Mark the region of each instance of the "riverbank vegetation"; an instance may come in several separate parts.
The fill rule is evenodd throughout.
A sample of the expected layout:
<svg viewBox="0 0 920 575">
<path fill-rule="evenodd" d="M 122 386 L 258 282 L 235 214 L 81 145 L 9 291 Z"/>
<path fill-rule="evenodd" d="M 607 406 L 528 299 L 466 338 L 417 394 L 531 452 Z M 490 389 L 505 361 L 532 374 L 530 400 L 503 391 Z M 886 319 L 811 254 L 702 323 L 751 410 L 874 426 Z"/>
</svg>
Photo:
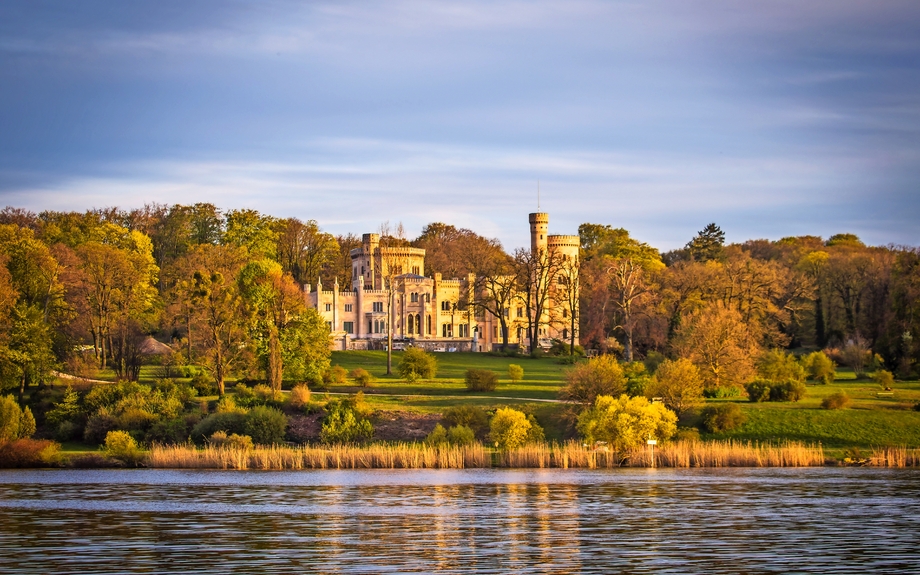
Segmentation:
<svg viewBox="0 0 920 575">
<path fill-rule="evenodd" d="M 868 247 L 848 233 L 824 239 L 808 236 L 726 245 L 719 226 L 707 226 L 682 249 L 664 254 L 611 226 L 581 225 L 580 318 L 568 317 L 585 348 L 557 340 L 548 350 L 506 348 L 493 354 L 428 353 L 412 348 L 391 354 L 399 367 L 391 374 L 384 351 L 329 352 L 327 325 L 304 304 L 303 285 L 318 278 L 329 285 L 350 283 L 349 250 L 360 242 L 355 236 L 331 237 L 314 223 L 198 204 L 75 213 L 0 210 L 0 466 L 59 465 L 64 461 L 152 464 L 153 449 L 269 453 L 275 450 L 348 453 L 378 461 L 467 461 L 467 450 L 484 449 L 490 465 L 560 466 L 557 461 L 604 461 L 597 466 L 640 464 L 648 441 L 656 442 L 656 463 L 719 461 L 713 453 L 729 450 L 731 461 L 787 461 L 762 450 L 800 444 L 823 454 L 788 461 L 834 460 L 914 465 L 920 441 L 919 316 L 920 255 L 915 247 Z M 427 270 L 451 277 L 472 273 L 488 278 L 490 257 L 513 262 L 497 243 L 445 224 L 431 224 L 417 239 L 388 238 L 427 249 Z M 470 301 L 490 314 L 490 301 Z M 384 455 L 368 455 L 378 445 Z"/>
</svg>

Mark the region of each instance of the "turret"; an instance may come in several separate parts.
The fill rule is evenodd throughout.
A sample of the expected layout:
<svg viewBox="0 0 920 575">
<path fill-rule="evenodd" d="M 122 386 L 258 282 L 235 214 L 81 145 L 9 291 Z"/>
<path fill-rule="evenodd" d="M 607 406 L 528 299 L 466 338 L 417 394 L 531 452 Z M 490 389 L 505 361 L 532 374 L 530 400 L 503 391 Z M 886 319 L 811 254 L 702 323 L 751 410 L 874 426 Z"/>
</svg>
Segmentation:
<svg viewBox="0 0 920 575">
<path fill-rule="evenodd" d="M 547 235 L 549 216 L 547 213 L 542 213 L 538 212 L 529 214 L 530 229 L 531 237 L 531 250 L 535 253 L 546 250 L 547 244 Z"/>
</svg>

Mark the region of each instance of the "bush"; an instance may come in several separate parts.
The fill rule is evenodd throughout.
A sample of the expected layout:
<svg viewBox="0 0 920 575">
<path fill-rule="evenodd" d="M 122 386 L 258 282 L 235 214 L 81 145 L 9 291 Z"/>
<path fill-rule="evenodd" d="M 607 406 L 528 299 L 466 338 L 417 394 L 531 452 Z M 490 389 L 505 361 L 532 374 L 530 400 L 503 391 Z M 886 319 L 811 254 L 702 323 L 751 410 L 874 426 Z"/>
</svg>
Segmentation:
<svg viewBox="0 0 920 575">
<path fill-rule="evenodd" d="M 326 407 L 327 413 L 323 421 L 320 435 L 323 442 L 330 443 L 352 443 L 367 440 L 373 435 L 373 428 L 369 420 L 365 418 L 357 404 L 357 399 L 331 400 Z"/>
<path fill-rule="evenodd" d="M 102 444 L 109 432 L 118 429 L 118 421 L 109 412 L 106 408 L 101 408 L 97 413 L 88 418 L 83 434 L 84 441 L 93 444 Z"/>
<path fill-rule="evenodd" d="M 565 377 L 567 385 L 560 390 L 559 397 L 564 401 L 580 404 L 585 406 L 593 404 L 598 395 L 611 395 L 618 396 L 626 392 L 626 379 L 623 369 L 614 357 L 609 355 L 602 355 L 577 364 L 566 372 Z"/>
<path fill-rule="evenodd" d="M 751 402 L 760 402 L 769 401 L 778 402 L 789 401 L 796 402 L 805 397 L 808 392 L 804 383 L 800 381 L 795 381 L 773 382 L 762 380 L 754 380 L 745 386 Z"/>
<path fill-rule="evenodd" d="M 65 442 L 82 437 L 82 429 L 77 425 L 69 421 L 62 421 L 54 431 L 54 436 L 57 441 Z"/>
<path fill-rule="evenodd" d="M 497 374 L 489 370 L 481 369 L 467 369 L 465 377 L 466 387 L 468 391 L 494 391 L 498 383 L 498 378 Z"/>
<path fill-rule="evenodd" d="M 246 407 L 253 405 L 257 402 L 257 397 L 254 389 L 243 383 L 238 383 L 234 386 L 235 398 L 235 403 Z"/>
<path fill-rule="evenodd" d="M 471 428 L 463 425 L 449 427 L 447 433 L 449 444 L 461 446 L 474 444 L 476 440 L 475 433 Z"/>
<path fill-rule="evenodd" d="M 103 454 L 108 457 L 121 461 L 127 465 L 137 465 L 143 458 L 143 454 L 134 438 L 128 432 L 120 430 L 115 430 L 107 433 L 103 449 Z"/>
<path fill-rule="evenodd" d="M 247 409 L 238 405 L 237 406 L 237 401 L 232 395 L 225 395 L 217 402 L 215 410 L 218 413 L 246 413 Z M 248 404 L 252 400 L 246 400 Z"/>
<path fill-rule="evenodd" d="M 645 364 L 641 362 L 634 361 L 623 365 L 623 370 L 626 381 L 626 394 L 632 397 L 645 394 L 647 389 L 652 382 L 652 378 L 648 373 Z"/>
<path fill-rule="evenodd" d="M 49 440 L 36 440 L 23 438 L 5 442 L 0 442 L 0 468 L 23 468 L 56 466 L 61 462 L 60 444 Z"/>
<path fill-rule="evenodd" d="M 179 444 L 186 442 L 189 436 L 189 426 L 185 417 L 178 417 L 166 420 L 159 420 L 152 425 L 145 438 L 148 443 Z"/>
<path fill-rule="evenodd" d="M 524 370 L 520 365 L 514 364 L 509 364 L 508 369 L 508 374 L 509 378 L 513 383 L 517 383 L 523 380 L 524 374 Z"/>
<path fill-rule="evenodd" d="M 280 411 L 274 408 L 265 406 L 257 406 L 250 410 L 244 417 L 244 434 L 250 436 L 256 444 L 268 445 L 283 443 L 287 424 L 287 417 Z"/>
<path fill-rule="evenodd" d="M 807 396 L 807 389 L 804 383 L 800 381 L 787 381 L 775 384 L 770 388 L 770 401 L 775 401 L 780 402 L 787 401 L 796 402 Z"/>
<path fill-rule="evenodd" d="M 700 433 L 698 429 L 694 427 L 679 427 L 676 434 L 674 438 L 678 441 L 695 442 L 700 441 Z"/>
<path fill-rule="evenodd" d="M 708 406 L 703 409 L 701 413 L 702 423 L 705 429 L 711 433 L 717 433 L 734 430 L 740 427 L 746 421 L 746 417 L 738 405 L 734 403 L 725 403 L 717 405 Z"/>
<path fill-rule="evenodd" d="M 819 382 L 825 384 L 829 384 L 834 381 L 836 374 L 836 366 L 832 359 L 827 356 L 823 351 L 817 351 L 803 357 L 802 361 L 808 380 Z"/>
<path fill-rule="evenodd" d="M 893 385 L 895 381 L 892 373 L 886 370 L 877 370 L 873 375 L 873 380 L 879 385 L 886 390 L 890 390 Z"/>
<path fill-rule="evenodd" d="M 412 347 L 406 350 L 398 366 L 398 371 L 399 375 L 408 381 L 414 381 L 419 378 L 426 379 L 430 379 L 434 378 L 437 370 L 437 362 L 435 358 L 421 349 Z"/>
<path fill-rule="evenodd" d="M 851 402 L 849 396 L 843 392 L 836 392 L 822 400 L 822 408 L 830 410 L 843 409 L 847 408 Z"/>
<path fill-rule="evenodd" d="M 209 374 L 202 370 L 198 370 L 191 378 L 191 384 L 199 396 L 210 396 L 217 393 L 217 388 L 213 379 Z"/>
<path fill-rule="evenodd" d="M 435 427 L 426 437 L 424 441 L 427 445 L 435 446 L 448 443 L 447 431 L 439 422 Z"/>
<path fill-rule="evenodd" d="M 244 428 L 245 414 L 238 412 L 223 412 L 209 415 L 193 427 L 191 434 L 192 440 L 199 444 L 204 442 L 208 438 L 218 431 L 222 431 L 226 433 L 231 433 L 244 434 Z"/>
<path fill-rule="evenodd" d="M 444 423 L 451 427 L 460 426 L 466 427 L 472 429 L 477 436 L 483 437 L 489 425 L 489 419 L 487 413 L 481 407 L 473 405 L 457 405 L 446 410 L 443 416 Z"/>
<path fill-rule="evenodd" d="M 355 368 L 350 372 L 350 376 L 359 386 L 363 387 L 367 387 L 372 384 L 374 380 L 373 376 L 369 372 L 362 368 Z"/>
<path fill-rule="evenodd" d="M 757 363 L 757 371 L 760 378 L 774 383 L 790 381 L 804 381 L 806 373 L 802 365 L 796 360 L 795 356 L 782 350 L 774 349 L 762 354 Z"/>
<path fill-rule="evenodd" d="M 228 436 L 224 431 L 217 431 L 207 440 L 210 445 L 217 448 L 240 449 L 248 451 L 252 450 L 254 446 L 252 438 L 247 435 L 232 434 Z"/>
<path fill-rule="evenodd" d="M 580 356 L 584 356 L 584 351 L 582 347 L 578 345 L 574 346 L 574 349 L 570 344 L 558 339 L 553 339 L 548 354 L 552 356 L 565 356 L 569 355 Z"/>
<path fill-rule="evenodd" d="M 501 450 L 513 449 L 525 445 L 532 427 L 531 423 L 523 412 L 510 408 L 498 408 L 490 423 L 490 440 Z"/>
<path fill-rule="evenodd" d="M 677 433 L 677 415 L 660 403 L 650 403 L 646 397 L 630 398 L 623 393 L 619 398 L 603 395 L 597 397 L 593 406 L 584 411 L 578 416 L 576 428 L 588 443 L 605 440 L 613 451 L 619 452 L 643 446 L 650 437 L 664 443 Z"/>
<path fill-rule="evenodd" d="M 291 389 L 289 400 L 290 405 L 294 408 L 300 410 L 310 403 L 311 393 L 308 387 L 303 384 L 298 384 Z"/>
<path fill-rule="evenodd" d="M 337 384 L 342 384 L 346 383 L 346 379 L 347 371 L 342 367 L 338 365 L 334 365 L 329 369 L 324 372 L 322 377 L 324 385 Z"/>
<path fill-rule="evenodd" d="M 728 386 L 722 386 L 706 389 L 705 388 L 702 395 L 706 398 L 733 398 L 740 397 L 742 391 L 739 387 L 732 385 Z"/>
</svg>

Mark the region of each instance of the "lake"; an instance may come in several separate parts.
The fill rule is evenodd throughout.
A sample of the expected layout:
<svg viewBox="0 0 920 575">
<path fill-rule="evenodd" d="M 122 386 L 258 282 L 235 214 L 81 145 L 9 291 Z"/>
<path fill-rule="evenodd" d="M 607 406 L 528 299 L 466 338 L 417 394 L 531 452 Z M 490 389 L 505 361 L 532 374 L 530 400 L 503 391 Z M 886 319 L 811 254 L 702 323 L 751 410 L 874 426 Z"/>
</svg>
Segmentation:
<svg viewBox="0 0 920 575">
<path fill-rule="evenodd" d="M 357 471 L 250 472 L 147 470 L 54 470 L 0 471 L 0 573 L 17 573 L 548 573 L 920 573 L 920 471 L 858 468 L 704 469 Z"/>
</svg>

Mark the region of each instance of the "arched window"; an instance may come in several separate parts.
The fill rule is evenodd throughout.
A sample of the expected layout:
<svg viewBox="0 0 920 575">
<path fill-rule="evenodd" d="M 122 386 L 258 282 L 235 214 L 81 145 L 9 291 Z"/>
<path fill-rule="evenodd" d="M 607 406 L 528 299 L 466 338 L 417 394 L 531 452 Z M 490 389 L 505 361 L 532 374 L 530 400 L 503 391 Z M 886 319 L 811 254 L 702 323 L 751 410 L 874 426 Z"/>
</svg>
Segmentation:
<svg viewBox="0 0 920 575">
<path fill-rule="evenodd" d="M 425 335 L 422 329 L 421 318 L 420 314 L 416 314 L 415 318 L 415 322 L 417 327 L 418 335 L 423 336 L 421 335 Z"/>
</svg>

